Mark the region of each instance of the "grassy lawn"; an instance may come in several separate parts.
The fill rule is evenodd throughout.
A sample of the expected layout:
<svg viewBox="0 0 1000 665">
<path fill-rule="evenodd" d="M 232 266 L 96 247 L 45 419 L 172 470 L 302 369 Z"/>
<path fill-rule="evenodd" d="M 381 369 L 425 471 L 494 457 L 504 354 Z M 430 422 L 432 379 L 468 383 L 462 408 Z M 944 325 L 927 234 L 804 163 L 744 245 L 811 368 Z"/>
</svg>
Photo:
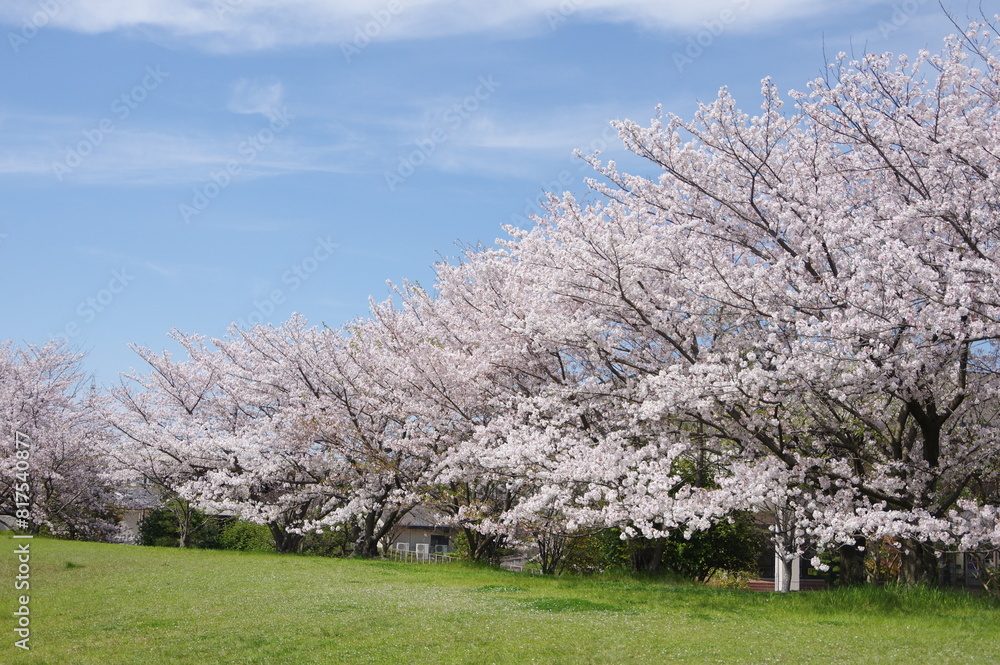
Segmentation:
<svg viewBox="0 0 1000 665">
<path fill-rule="evenodd" d="M 428 565 L 108 545 L 37 539 L 31 541 L 31 652 L 16 649 L 13 612 L 17 609 L 15 542 L 6 534 L 0 538 L 0 663 L 138 665 L 250 663 L 264 665 L 318 663 L 548 664 L 767 663 L 898 663 L 908 665 L 960 663 L 1000 663 L 1000 604 L 962 594 L 915 590 L 906 592 L 867 590 L 776 595 L 641 582 L 623 578 L 548 578 L 455 565 Z"/>
</svg>

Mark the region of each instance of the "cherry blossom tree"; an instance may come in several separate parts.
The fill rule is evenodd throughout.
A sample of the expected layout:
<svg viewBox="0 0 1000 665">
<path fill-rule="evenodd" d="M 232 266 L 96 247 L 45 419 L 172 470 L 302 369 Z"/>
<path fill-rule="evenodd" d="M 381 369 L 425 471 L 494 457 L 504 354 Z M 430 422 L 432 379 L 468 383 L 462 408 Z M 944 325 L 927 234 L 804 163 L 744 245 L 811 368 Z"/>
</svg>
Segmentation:
<svg viewBox="0 0 1000 665">
<path fill-rule="evenodd" d="M 17 347 L 8 341 L 0 347 L 0 513 L 17 517 L 19 528 L 34 531 L 43 528 L 54 534 L 73 538 L 113 540 L 121 537 L 114 505 L 115 475 L 104 462 L 109 436 L 96 414 L 96 403 L 101 397 L 86 387 L 86 379 L 80 367 L 82 356 L 55 342 L 40 347 L 30 346 Z"/>
<path fill-rule="evenodd" d="M 284 344 L 271 344 L 271 348 L 284 348 L 287 355 L 295 354 L 294 377 L 298 382 L 297 394 L 309 397 L 299 400 L 296 420 L 305 423 L 313 447 L 331 467 L 326 482 L 319 488 L 329 496 L 326 513 L 310 520 L 306 526 L 311 529 L 343 525 L 355 535 L 354 555 L 367 557 L 377 555 L 379 543 L 416 503 L 417 489 L 430 460 L 407 430 L 406 417 L 399 411 L 399 397 L 388 377 L 392 376 L 393 361 L 382 362 L 387 346 L 379 328 L 371 322 L 358 322 L 340 330 L 325 328 L 307 328 L 304 321 L 296 318 L 284 327 Z M 254 331 L 259 335 L 267 331 L 259 329 Z"/>
<path fill-rule="evenodd" d="M 590 374 L 561 396 L 563 403 L 535 406 L 541 425 L 528 428 L 538 450 L 567 445 L 553 484 L 555 501 L 582 519 L 603 518 L 652 537 L 680 524 L 696 529 L 734 509 L 784 506 L 800 529 L 785 554 L 800 554 L 807 540 L 824 547 L 858 547 L 868 537 L 892 537 L 905 545 L 903 577 L 913 582 L 933 575 L 935 550 L 1000 543 L 996 516 L 998 335 L 997 106 L 1000 79 L 991 26 L 980 25 L 948 41 L 942 54 L 895 58 L 887 54 L 840 59 L 804 93 L 793 93 L 790 113 L 772 83 L 765 81 L 760 115 L 744 114 L 725 90 L 689 122 L 675 116 L 660 117 L 648 128 L 628 121 L 617 124 L 627 147 L 660 169 L 656 179 L 620 173 L 615 163 L 591 160 L 604 179 L 591 184 L 602 199 L 585 207 L 569 196 L 552 199 L 549 212 L 533 230 L 515 230 L 506 250 L 540 288 L 536 296 L 550 314 L 546 332 L 558 348 L 575 350 L 574 364 Z M 675 461 L 706 452 L 721 471 L 714 487 L 692 487 L 677 474 Z M 585 405 L 600 405 L 601 426 L 585 416 Z"/>
<path fill-rule="evenodd" d="M 194 524 L 196 506 L 180 494 L 188 483 L 225 463 L 224 452 L 211 444 L 210 422 L 223 429 L 227 420 L 230 431 L 235 427 L 231 417 L 216 400 L 217 377 L 211 370 L 191 360 L 177 361 L 168 353 L 157 354 L 148 349 L 136 347 L 135 351 L 152 368 L 148 375 L 141 375 L 134 370 L 123 378 L 121 385 L 111 390 L 109 402 L 101 414 L 119 436 L 110 454 L 117 467 L 132 475 L 132 483 L 141 483 L 161 493 L 165 503 L 178 519 L 180 547 L 185 547 Z"/>
<path fill-rule="evenodd" d="M 539 490 L 530 474 L 541 465 L 536 449 L 522 446 L 509 436 L 522 402 L 536 398 L 549 386 L 566 380 L 570 373 L 559 352 L 546 345 L 525 299 L 532 292 L 518 264 L 502 253 L 469 248 L 457 264 L 439 263 L 434 294 L 410 284 L 397 289 L 400 309 L 387 302 L 373 309 L 374 320 L 395 332 L 379 346 L 390 351 L 391 364 L 380 373 L 393 377 L 393 391 L 400 396 L 410 435 L 435 456 L 434 473 L 424 485 L 423 502 L 448 516 L 463 532 L 471 559 L 494 561 L 533 515 L 515 510 L 519 503 Z"/>
<path fill-rule="evenodd" d="M 195 335 L 173 334 L 189 357 L 181 361 L 143 349 L 136 349 L 153 370 L 147 377 L 133 373 L 114 394 L 119 407 L 107 416 L 124 437 L 119 450 L 121 463 L 182 500 L 178 503 L 269 525 L 279 551 L 298 550 L 306 533 L 335 525 L 346 525 L 356 536 L 355 554 L 374 556 L 379 541 L 415 503 L 409 486 L 425 463 L 410 453 L 400 421 L 391 401 L 378 401 L 392 394 L 366 382 L 373 373 L 358 364 L 359 348 L 365 336 L 309 326 L 299 317 L 295 317 L 278 328 L 259 326 L 244 330 L 233 329 L 229 338 L 209 342 Z"/>
</svg>

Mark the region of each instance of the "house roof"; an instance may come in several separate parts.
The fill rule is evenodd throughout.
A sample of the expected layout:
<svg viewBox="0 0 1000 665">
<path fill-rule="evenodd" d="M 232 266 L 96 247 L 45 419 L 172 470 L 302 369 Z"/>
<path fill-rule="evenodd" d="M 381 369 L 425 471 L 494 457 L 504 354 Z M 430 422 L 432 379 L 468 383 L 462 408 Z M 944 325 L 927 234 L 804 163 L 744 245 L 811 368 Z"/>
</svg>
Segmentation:
<svg viewBox="0 0 1000 665">
<path fill-rule="evenodd" d="M 162 495 L 159 491 L 153 489 L 142 487 L 127 487 L 116 490 L 117 497 L 116 502 L 118 507 L 128 510 L 152 510 L 161 507 L 164 502 Z"/>
<path fill-rule="evenodd" d="M 428 528 L 449 527 L 451 526 L 449 517 L 441 513 L 422 506 L 416 506 L 399 520 L 398 525 L 402 527 L 408 527 L 415 528 L 424 527 Z"/>
</svg>

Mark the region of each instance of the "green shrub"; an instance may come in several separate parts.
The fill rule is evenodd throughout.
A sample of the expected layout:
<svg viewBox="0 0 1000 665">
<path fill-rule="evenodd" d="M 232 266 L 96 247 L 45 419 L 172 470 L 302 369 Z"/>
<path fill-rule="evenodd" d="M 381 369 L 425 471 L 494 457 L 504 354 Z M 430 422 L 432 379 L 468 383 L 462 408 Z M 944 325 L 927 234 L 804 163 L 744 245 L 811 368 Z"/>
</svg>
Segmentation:
<svg viewBox="0 0 1000 665">
<path fill-rule="evenodd" d="M 304 554 L 317 556 L 340 557 L 347 557 L 353 552 L 355 540 L 357 536 L 355 529 L 348 525 L 340 525 L 332 527 L 326 527 L 323 533 L 310 532 L 306 534 L 300 551 Z"/>
<path fill-rule="evenodd" d="M 602 530 L 598 532 L 574 538 L 566 557 L 565 570 L 579 574 L 592 574 L 615 570 L 627 570 L 629 566 L 629 542 L 622 539 L 620 530 L 611 528 Z"/>
<path fill-rule="evenodd" d="M 139 523 L 139 543 L 148 546 L 178 547 L 180 531 L 177 512 L 166 507 L 149 511 Z M 214 549 L 219 547 L 219 539 L 222 527 L 230 519 L 210 516 L 199 510 L 190 510 L 190 526 L 187 547 L 206 549 Z"/>
<path fill-rule="evenodd" d="M 567 556 L 566 570 L 579 573 L 594 573 L 617 570 L 627 570 L 633 573 L 653 574 L 672 573 L 683 578 L 704 582 L 720 571 L 736 575 L 743 573 L 755 573 L 759 556 L 765 541 L 764 534 L 748 513 L 736 513 L 731 516 L 733 522 L 723 521 L 705 531 L 693 533 L 690 539 L 685 539 L 682 530 L 674 530 L 668 538 L 656 540 L 637 538 L 623 540 L 619 529 L 606 529 L 596 533 L 575 539 Z"/>
<path fill-rule="evenodd" d="M 731 516 L 732 522 L 723 521 L 704 531 L 692 533 L 690 540 L 685 538 L 682 532 L 676 531 L 668 538 L 663 553 L 662 566 L 684 577 L 697 581 L 706 582 L 717 572 L 738 573 L 755 572 L 759 556 L 764 544 L 764 536 L 762 530 L 756 526 L 748 513 L 738 513 Z"/>
<path fill-rule="evenodd" d="M 220 549 L 253 552 L 273 552 L 275 548 L 273 538 L 269 528 L 265 525 L 244 521 L 234 521 L 223 528 L 219 537 L 219 545 Z"/>
<path fill-rule="evenodd" d="M 489 565 L 497 566 L 504 556 L 515 554 L 516 550 L 508 546 L 506 540 L 503 536 L 482 534 L 477 534 L 473 529 L 460 529 L 451 536 L 451 549 L 450 556 Z M 470 536 L 474 539 L 471 543 Z"/>
<path fill-rule="evenodd" d="M 141 520 L 139 526 L 139 540 L 142 545 L 172 547 L 178 546 L 179 531 L 177 517 L 167 509 L 161 508 L 148 512 Z"/>
</svg>

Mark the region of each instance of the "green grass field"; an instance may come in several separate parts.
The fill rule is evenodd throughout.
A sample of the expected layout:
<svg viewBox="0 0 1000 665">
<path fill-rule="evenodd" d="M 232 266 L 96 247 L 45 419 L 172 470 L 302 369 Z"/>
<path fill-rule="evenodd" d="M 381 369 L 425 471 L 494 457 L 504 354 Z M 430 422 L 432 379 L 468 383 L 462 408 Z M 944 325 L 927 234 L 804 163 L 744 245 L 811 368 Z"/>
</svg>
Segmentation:
<svg viewBox="0 0 1000 665">
<path fill-rule="evenodd" d="M 318 663 L 539 664 L 778 663 L 830 663 L 899 664 L 1000 663 L 1000 603 L 963 594 L 921 590 L 865 590 L 774 595 L 645 582 L 624 578 L 550 578 L 454 565 L 431 565 L 78 543 L 37 538 L 31 541 L 30 653 L 15 647 L 16 574 L 15 542 L 7 534 L 0 538 L 0 664 L 140 665 L 249 663 L 264 665 Z"/>
</svg>

